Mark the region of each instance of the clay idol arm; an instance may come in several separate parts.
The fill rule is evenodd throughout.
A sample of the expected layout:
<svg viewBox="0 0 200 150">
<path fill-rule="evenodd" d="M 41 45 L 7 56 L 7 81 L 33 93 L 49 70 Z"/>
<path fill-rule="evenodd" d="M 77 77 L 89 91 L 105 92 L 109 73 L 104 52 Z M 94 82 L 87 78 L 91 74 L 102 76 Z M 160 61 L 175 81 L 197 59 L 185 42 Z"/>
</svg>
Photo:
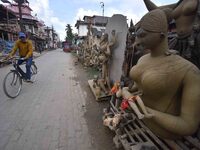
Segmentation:
<svg viewBox="0 0 200 150">
<path fill-rule="evenodd" d="M 155 115 L 152 119 L 162 126 L 162 127 L 171 132 L 173 132 L 180 135 L 190 135 L 196 131 L 199 125 L 200 119 L 199 115 L 200 113 L 200 91 L 199 93 L 200 85 L 200 71 L 196 68 L 190 70 L 185 77 L 184 81 L 183 82 L 183 87 L 184 85 L 182 92 L 183 92 L 182 97 L 180 114 L 179 116 L 175 116 L 168 114 L 149 108 L 147 108 L 148 112 L 149 112 Z"/>
<path fill-rule="evenodd" d="M 151 0 L 143 0 L 146 6 L 149 11 L 156 9 L 157 9 L 161 8 L 159 9 L 172 8 L 173 9 L 177 4 L 176 3 L 168 5 L 159 6 L 159 7 L 154 4 Z"/>
</svg>

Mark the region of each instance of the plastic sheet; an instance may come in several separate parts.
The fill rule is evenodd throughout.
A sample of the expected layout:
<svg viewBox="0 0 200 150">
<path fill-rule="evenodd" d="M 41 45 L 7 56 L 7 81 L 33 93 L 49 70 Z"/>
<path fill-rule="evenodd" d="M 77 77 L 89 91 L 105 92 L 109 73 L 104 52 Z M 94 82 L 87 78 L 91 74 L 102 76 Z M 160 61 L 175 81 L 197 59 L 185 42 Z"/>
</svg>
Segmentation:
<svg viewBox="0 0 200 150">
<path fill-rule="evenodd" d="M 8 54 L 12 49 L 14 45 L 14 42 L 12 41 L 7 41 L 0 38 L 0 53 L 4 54 Z"/>
</svg>

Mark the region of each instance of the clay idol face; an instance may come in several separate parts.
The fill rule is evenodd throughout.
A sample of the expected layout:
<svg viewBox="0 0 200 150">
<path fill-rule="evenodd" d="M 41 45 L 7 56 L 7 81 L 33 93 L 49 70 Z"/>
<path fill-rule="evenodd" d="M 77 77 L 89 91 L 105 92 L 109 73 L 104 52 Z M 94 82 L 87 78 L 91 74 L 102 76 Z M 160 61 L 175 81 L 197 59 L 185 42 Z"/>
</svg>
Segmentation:
<svg viewBox="0 0 200 150">
<path fill-rule="evenodd" d="M 160 33 L 152 32 L 146 30 L 142 28 L 139 28 L 136 32 L 136 38 L 135 42 L 136 44 L 136 48 L 139 50 L 147 50 L 147 49 L 151 50 L 159 43 L 160 43 L 161 38 Z"/>
</svg>

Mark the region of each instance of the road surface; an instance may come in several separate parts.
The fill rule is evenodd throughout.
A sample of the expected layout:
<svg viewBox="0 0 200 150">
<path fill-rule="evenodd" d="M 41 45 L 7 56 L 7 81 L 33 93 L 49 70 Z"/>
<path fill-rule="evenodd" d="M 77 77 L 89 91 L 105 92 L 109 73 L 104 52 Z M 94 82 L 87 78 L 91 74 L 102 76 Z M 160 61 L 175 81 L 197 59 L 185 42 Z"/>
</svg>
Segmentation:
<svg viewBox="0 0 200 150">
<path fill-rule="evenodd" d="M 0 150 L 114 150 L 115 148 L 112 139 L 113 136 L 111 131 L 102 125 L 102 108 L 108 106 L 107 102 L 100 103 L 96 102 L 87 84 L 88 76 L 86 71 L 79 65 L 74 65 L 74 56 L 70 53 L 65 53 L 60 49 L 47 52 L 43 54 L 35 60 L 36 64 L 38 67 L 38 74 L 36 82 L 32 84 L 30 83 L 23 83 L 22 90 L 19 96 L 14 99 L 7 98 L 4 93 L 2 86 L 4 77 L 10 70 L 11 66 L 0 68 L 0 145 Z"/>
</svg>

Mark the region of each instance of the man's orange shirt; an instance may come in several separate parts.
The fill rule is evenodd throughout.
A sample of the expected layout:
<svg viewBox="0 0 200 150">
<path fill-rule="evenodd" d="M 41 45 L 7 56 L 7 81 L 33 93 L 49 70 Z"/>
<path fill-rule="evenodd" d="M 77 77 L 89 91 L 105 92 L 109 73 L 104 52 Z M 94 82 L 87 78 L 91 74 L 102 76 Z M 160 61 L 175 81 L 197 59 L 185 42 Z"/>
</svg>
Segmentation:
<svg viewBox="0 0 200 150">
<path fill-rule="evenodd" d="M 32 56 L 33 54 L 33 50 L 32 41 L 30 40 L 26 40 L 26 42 L 22 42 L 21 40 L 17 40 L 15 43 L 14 47 L 11 53 L 10 52 L 10 56 L 12 56 L 16 53 L 17 49 L 19 52 L 19 56 L 21 57 L 25 57 L 25 59 L 26 59 Z"/>
</svg>

